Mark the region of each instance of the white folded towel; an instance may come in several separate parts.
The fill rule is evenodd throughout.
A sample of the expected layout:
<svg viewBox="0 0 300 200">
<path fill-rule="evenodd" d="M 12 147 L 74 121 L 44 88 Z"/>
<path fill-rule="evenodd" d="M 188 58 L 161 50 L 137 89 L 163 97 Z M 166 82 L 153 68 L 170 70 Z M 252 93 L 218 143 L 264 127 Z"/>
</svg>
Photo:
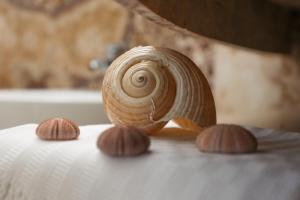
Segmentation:
<svg viewBox="0 0 300 200">
<path fill-rule="evenodd" d="M 258 138 L 260 152 L 255 154 L 235 155 L 208 154 L 199 152 L 192 141 L 152 138 L 149 154 L 131 158 L 112 158 L 105 155 L 96 148 L 96 141 L 99 133 L 112 125 L 80 126 L 81 134 L 78 140 L 58 142 L 42 141 L 35 134 L 36 124 L 30 124 L 0 131 L 0 200 L 220 200 L 300 200 L 300 133 L 285 133 L 267 129 L 249 128 Z"/>
</svg>

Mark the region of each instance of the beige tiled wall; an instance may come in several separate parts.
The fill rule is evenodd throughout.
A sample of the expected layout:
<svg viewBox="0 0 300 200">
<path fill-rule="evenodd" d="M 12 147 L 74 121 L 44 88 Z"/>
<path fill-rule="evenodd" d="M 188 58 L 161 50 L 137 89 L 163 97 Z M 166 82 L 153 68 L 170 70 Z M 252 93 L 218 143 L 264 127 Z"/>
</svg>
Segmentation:
<svg viewBox="0 0 300 200">
<path fill-rule="evenodd" d="M 0 2 L 0 65 L 1 69 L 0 74 L 0 87 L 18 87 L 25 88 L 48 87 L 89 87 L 96 88 L 96 75 L 88 70 L 88 62 L 94 57 L 104 56 L 106 46 L 111 43 L 117 42 L 121 40 L 127 18 L 127 12 L 117 4 L 107 0 L 91 1 L 80 5 L 56 18 L 52 18 L 45 14 L 31 11 L 18 9 L 3 1 Z"/>
<path fill-rule="evenodd" d="M 259 53 L 236 49 L 219 45 L 214 45 L 215 75 L 215 91 L 214 91 L 218 113 L 219 122 L 229 122 L 266 127 L 293 130 L 300 130 L 300 66 L 291 59 L 277 55 Z"/>
<path fill-rule="evenodd" d="M 130 47 L 138 45 L 153 45 L 166 46 L 180 50 L 190 55 L 195 54 L 195 61 L 206 66 L 205 62 L 210 62 L 205 56 L 201 56 L 204 48 L 204 54 L 210 54 L 209 46 L 207 41 L 197 41 L 190 37 L 184 36 L 173 31 L 166 29 L 147 21 L 140 17 L 135 15 L 129 15 L 128 11 L 120 5 L 111 0 L 90 0 L 75 7 L 65 12 L 54 18 L 47 15 L 47 14 L 19 8 L 12 5 L 4 1 L 0 1 L 0 68 L 0 87 L 19 88 L 63 88 L 67 87 L 76 88 L 86 88 L 99 89 L 100 87 L 103 72 L 91 72 L 88 67 L 91 59 L 96 58 L 105 58 L 107 47 L 111 44 L 122 43 L 125 38 Z"/>
</svg>

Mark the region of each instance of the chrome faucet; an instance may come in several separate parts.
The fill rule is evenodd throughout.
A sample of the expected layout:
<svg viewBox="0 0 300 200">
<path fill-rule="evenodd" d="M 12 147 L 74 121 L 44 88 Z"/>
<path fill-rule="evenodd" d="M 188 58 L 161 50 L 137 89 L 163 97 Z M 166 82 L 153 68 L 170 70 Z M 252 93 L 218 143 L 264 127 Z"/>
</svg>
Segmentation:
<svg viewBox="0 0 300 200">
<path fill-rule="evenodd" d="M 110 44 L 107 48 L 106 53 L 106 57 L 104 58 L 96 58 L 91 60 L 89 64 L 89 68 L 94 71 L 97 70 L 105 71 L 108 67 L 113 61 L 115 59 L 123 53 L 128 50 L 128 45 L 123 44 L 125 43 L 120 43 L 118 44 Z"/>
</svg>

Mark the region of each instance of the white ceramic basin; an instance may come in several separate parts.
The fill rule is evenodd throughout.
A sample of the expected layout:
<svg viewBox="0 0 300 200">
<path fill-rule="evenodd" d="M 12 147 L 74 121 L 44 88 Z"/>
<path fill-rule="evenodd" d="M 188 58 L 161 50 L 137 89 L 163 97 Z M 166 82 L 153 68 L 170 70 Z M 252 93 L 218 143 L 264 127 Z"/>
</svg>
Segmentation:
<svg viewBox="0 0 300 200">
<path fill-rule="evenodd" d="M 22 124 L 29 123 L 38 123 L 46 119 L 53 117 L 64 117 L 75 121 L 80 125 L 108 123 L 109 122 L 106 116 L 102 103 L 101 93 L 97 91 L 75 90 L 0 90 L 0 129 L 11 127 Z"/>
</svg>

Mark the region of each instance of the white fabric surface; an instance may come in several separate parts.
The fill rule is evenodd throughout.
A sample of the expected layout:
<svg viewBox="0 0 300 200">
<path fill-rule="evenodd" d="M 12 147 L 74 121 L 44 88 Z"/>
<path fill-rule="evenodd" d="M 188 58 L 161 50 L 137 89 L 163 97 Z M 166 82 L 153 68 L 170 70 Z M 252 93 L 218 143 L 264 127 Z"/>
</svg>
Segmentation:
<svg viewBox="0 0 300 200">
<path fill-rule="evenodd" d="M 277 200 L 300 200 L 300 133 L 285 133 L 264 129 L 250 128 L 259 139 L 259 153 L 244 155 L 225 155 L 200 153 L 191 141 L 183 141 L 152 138 L 151 152 L 145 155 L 133 158 L 112 158 L 104 155 L 97 149 L 95 144 L 99 133 L 111 125 L 85 126 L 81 128 L 81 134 L 79 139 L 75 141 L 57 142 L 40 141 L 35 134 L 36 124 L 30 124 L 0 131 L 0 200 L 148 200 Z"/>
</svg>

